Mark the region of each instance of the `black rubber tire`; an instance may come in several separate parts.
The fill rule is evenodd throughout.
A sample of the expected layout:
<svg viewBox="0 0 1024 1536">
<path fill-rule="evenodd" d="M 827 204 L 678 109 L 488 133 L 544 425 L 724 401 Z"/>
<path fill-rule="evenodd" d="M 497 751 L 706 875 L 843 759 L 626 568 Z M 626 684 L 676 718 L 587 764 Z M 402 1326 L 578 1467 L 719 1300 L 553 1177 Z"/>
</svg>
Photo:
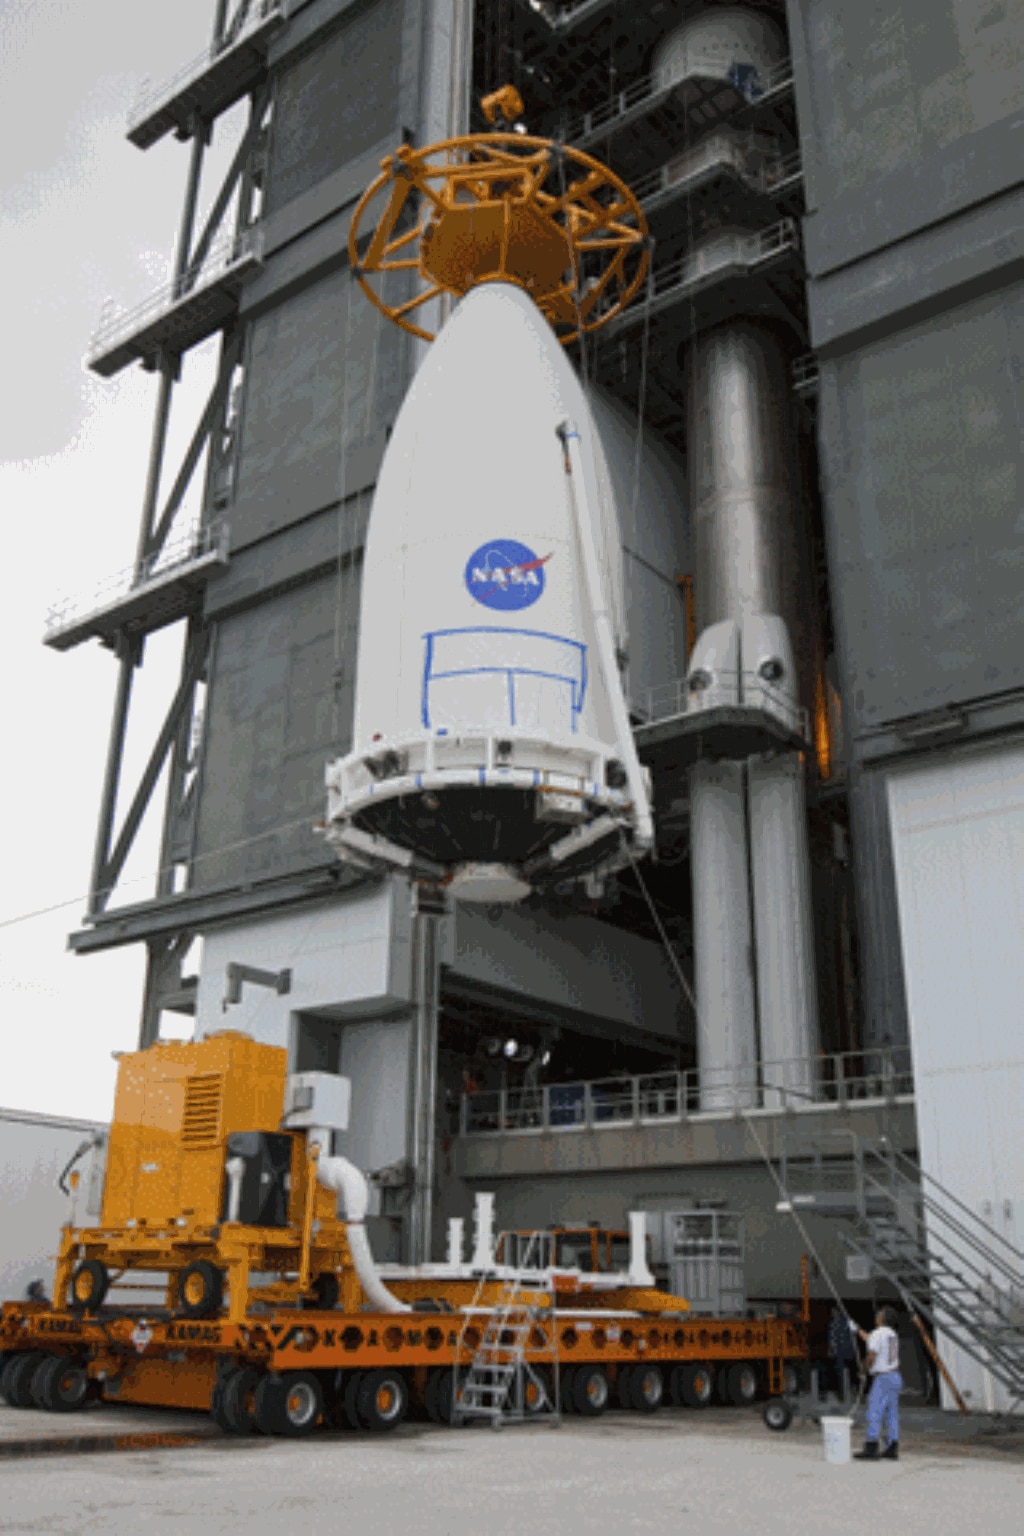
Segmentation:
<svg viewBox="0 0 1024 1536">
<path fill-rule="evenodd" d="M 305 1371 L 265 1375 L 257 1386 L 254 1404 L 257 1427 L 266 1435 L 298 1438 L 311 1434 L 318 1424 L 323 1408 L 323 1394 L 320 1382 L 314 1373 Z"/>
<path fill-rule="evenodd" d="M 280 1384 L 280 1378 L 271 1372 L 263 1376 L 256 1389 L 254 1408 L 254 1420 L 257 1433 L 271 1435 L 278 1431 L 273 1427 L 276 1421 L 273 1412 L 274 1403 Z"/>
<path fill-rule="evenodd" d="M 783 1391 L 788 1396 L 795 1396 L 802 1390 L 803 1376 L 801 1365 L 795 1362 L 788 1361 L 783 1364 Z"/>
<path fill-rule="evenodd" d="M 361 1424 L 369 1431 L 379 1433 L 392 1431 L 404 1419 L 408 1404 L 408 1386 L 402 1373 L 396 1369 L 382 1368 L 365 1373 L 360 1383 L 356 1399 L 356 1410 Z"/>
<path fill-rule="evenodd" d="M 110 1281 L 108 1269 L 102 1261 L 95 1259 L 86 1259 L 79 1264 L 73 1272 L 70 1283 L 69 1308 L 74 1313 L 95 1313 L 101 1307 L 109 1289 Z"/>
<path fill-rule="evenodd" d="M 262 1379 L 261 1373 L 252 1367 L 236 1367 L 221 1377 L 216 1384 L 211 1399 L 211 1415 L 215 1421 L 227 1434 L 248 1435 L 255 1432 L 255 1394 Z"/>
<path fill-rule="evenodd" d="M 314 1282 L 311 1295 L 301 1301 L 304 1309 L 319 1311 L 331 1311 L 337 1308 L 340 1297 L 340 1283 L 337 1275 L 331 1272 L 323 1272 L 317 1276 Z"/>
<path fill-rule="evenodd" d="M 721 1405 L 731 1405 L 731 1398 L 729 1392 L 729 1376 L 730 1366 L 724 1363 L 714 1367 L 714 1400 Z"/>
<path fill-rule="evenodd" d="M 581 1416 L 590 1418 L 599 1417 L 605 1412 L 611 1400 L 611 1389 L 606 1370 L 601 1365 L 591 1364 L 577 1367 L 573 1384 L 573 1401 L 575 1409 Z"/>
<path fill-rule="evenodd" d="M 657 1412 L 662 1405 L 664 1397 L 664 1375 L 660 1366 L 652 1362 L 634 1366 L 630 1375 L 630 1392 L 631 1404 L 635 1411 L 647 1414 Z"/>
<path fill-rule="evenodd" d="M 198 1319 L 214 1315 L 220 1310 L 223 1300 L 225 1278 L 223 1272 L 209 1260 L 196 1260 L 179 1273 L 177 1287 L 179 1312 L 184 1317 Z"/>
<path fill-rule="evenodd" d="M 64 1413 L 78 1411 L 84 1407 L 89 1397 L 91 1383 L 87 1368 L 83 1362 L 71 1356 L 54 1356 L 46 1358 L 38 1367 L 31 1382 L 31 1396 L 38 1406 L 46 1411 Z"/>
<path fill-rule="evenodd" d="M 362 1428 L 357 1406 L 358 1396 L 364 1373 L 360 1371 L 353 1371 L 346 1375 L 341 1395 L 341 1407 L 343 1419 L 349 1428 L 357 1430 Z"/>
<path fill-rule="evenodd" d="M 617 1404 L 620 1408 L 628 1410 L 632 1409 L 631 1383 L 632 1366 L 624 1365 L 619 1367 L 615 1385 L 615 1395 Z"/>
<path fill-rule="evenodd" d="M 236 1368 L 232 1369 L 217 1376 L 211 1393 L 210 1406 L 210 1415 L 214 1423 L 225 1433 L 231 1433 L 224 1411 L 224 1395 L 227 1385 Z"/>
<path fill-rule="evenodd" d="M 701 1362 L 682 1364 L 675 1369 L 678 1374 L 675 1380 L 674 1393 L 678 1391 L 678 1397 L 681 1404 L 688 1407 L 697 1409 L 706 1407 L 711 1403 L 714 1393 L 715 1377 L 713 1367 Z"/>
<path fill-rule="evenodd" d="M 577 1367 L 569 1366 L 559 1370 L 559 1410 L 562 1415 L 569 1415 L 576 1412 L 575 1395 L 575 1382 Z"/>
<path fill-rule="evenodd" d="M 454 1380 L 452 1370 L 446 1367 L 436 1367 L 431 1371 L 427 1381 L 424 1397 L 424 1404 L 428 1417 L 432 1422 L 440 1424 L 451 1424 L 454 1402 Z"/>
<path fill-rule="evenodd" d="M 0 1372 L 0 1396 L 10 1405 L 7 1388 L 8 1379 L 13 1374 L 18 1361 L 22 1356 L 17 1352 L 7 1352 L 4 1357 Z"/>
<path fill-rule="evenodd" d="M 749 1406 L 756 1401 L 760 1390 L 760 1380 L 756 1367 L 752 1362 L 740 1361 L 729 1366 L 727 1377 L 727 1387 L 729 1400 L 733 1405 L 743 1407 Z"/>
<path fill-rule="evenodd" d="M 767 1428 L 775 1432 L 782 1432 L 788 1429 L 793 1420 L 793 1412 L 789 1405 L 783 1398 L 777 1397 L 771 1399 L 765 1404 L 762 1414 L 763 1420 Z"/>
<path fill-rule="evenodd" d="M 38 1368 L 52 1358 L 45 1351 L 30 1351 L 15 1356 L 5 1369 L 3 1376 L 3 1394 L 10 1407 L 18 1408 L 29 1408 L 37 1406 L 32 1394 L 32 1385 Z"/>
</svg>

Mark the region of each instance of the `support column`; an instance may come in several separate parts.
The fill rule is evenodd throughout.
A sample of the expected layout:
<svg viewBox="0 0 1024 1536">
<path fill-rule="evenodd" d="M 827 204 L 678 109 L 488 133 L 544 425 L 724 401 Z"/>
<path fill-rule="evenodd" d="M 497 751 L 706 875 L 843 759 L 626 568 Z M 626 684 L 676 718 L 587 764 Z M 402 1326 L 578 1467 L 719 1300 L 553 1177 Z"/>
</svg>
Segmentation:
<svg viewBox="0 0 1024 1536">
<path fill-rule="evenodd" d="M 106 885 L 108 860 L 123 758 L 124 737 L 127 724 L 134 670 L 141 660 L 143 642 L 122 636 L 119 645 L 119 670 L 110 730 L 91 874 L 87 910 L 90 917 L 103 911 L 110 894 Z"/>
<path fill-rule="evenodd" d="M 410 1149 L 413 1167 L 413 1189 L 408 1228 L 408 1260 L 412 1263 L 425 1263 L 431 1260 L 435 1173 L 438 1021 L 437 917 L 418 911 L 413 919 L 415 1017 L 414 1022 Z"/>
<path fill-rule="evenodd" d="M 777 757 L 759 756 L 748 760 L 748 788 L 753 910 L 757 944 L 757 986 L 762 1060 L 765 1064 L 763 1106 L 780 1109 L 812 1100 L 816 1091 L 817 1007 L 809 847 L 803 761 L 796 753 Z"/>
<path fill-rule="evenodd" d="M 744 771 L 742 764 L 701 760 L 690 773 L 691 821 L 691 857 L 694 898 L 695 989 L 698 1003 L 696 1040 L 701 1109 L 751 1108 L 756 1102 L 757 1052 L 753 947 L 748 889 Z"/>
</svg>

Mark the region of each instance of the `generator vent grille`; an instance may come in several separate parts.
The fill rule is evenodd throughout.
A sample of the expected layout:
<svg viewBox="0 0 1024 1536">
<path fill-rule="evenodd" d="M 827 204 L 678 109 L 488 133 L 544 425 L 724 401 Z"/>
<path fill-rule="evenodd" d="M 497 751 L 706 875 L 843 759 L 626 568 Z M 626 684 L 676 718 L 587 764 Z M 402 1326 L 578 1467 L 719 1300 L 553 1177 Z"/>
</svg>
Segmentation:
<svg viewBox="0 0 1024 1536">
<path fill-rule="evenodd" d="M 185 1100 L 182 1129 L 182 1145 L 188 1148 L 205 1148 L 215 1146 L 219 1142 L 223 1083 L 222 1073 L 207 1073 L 191 1076 L 186 1081 Z"/>
</svg>

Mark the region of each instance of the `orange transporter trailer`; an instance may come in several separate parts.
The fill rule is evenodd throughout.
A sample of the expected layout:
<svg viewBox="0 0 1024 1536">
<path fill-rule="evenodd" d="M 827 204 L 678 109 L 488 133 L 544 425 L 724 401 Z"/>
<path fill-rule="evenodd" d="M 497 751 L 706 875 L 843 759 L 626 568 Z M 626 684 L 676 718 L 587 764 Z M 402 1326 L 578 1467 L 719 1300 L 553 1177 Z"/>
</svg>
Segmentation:
<svg viewBox="0 0 1024 1536">
<path fill-rule="evenodd" d="M 298 1436 L 325 1424 L 379 1430 L 395 1427 L 410 1410 L 442 1423 L 456 1415 L 455 1390 L 485 1351 L 520 1372 L 524 1410 L 599 1413 L 612 1404 L 651 1413 L 665 1402 L 699 1408 L 715 1398 L 740 1404 L 793 1389 L 796 1366 L 807 1357 L 807 1283 L 800 1318 L 692 1318 L 685 1302 L 628 1277 L 554 1268 L 515 1270 L 496 1259 L 482 1268 L 430 1266 L 382 1282 L 365 1237 L 366 1184 L 358 1170 L 329 1152 L 331 1130 L 347 1118 L 347 1084 L 327 1074 L 286 1075 L 286 1052 L 227 1031 L 199 1043 L 159 1045 L 121 1060 L 99 1225 L 63 1228 L 53 1301 L 8 1302 L 0 1310 L 0 1394 L 10 1406 L 68 1412 L 98 1399 L 210 1411 L 224 1430 Z M 116 1304 L 140 1271 L 163 1291 L 155 1306 Z"/>
</svg>

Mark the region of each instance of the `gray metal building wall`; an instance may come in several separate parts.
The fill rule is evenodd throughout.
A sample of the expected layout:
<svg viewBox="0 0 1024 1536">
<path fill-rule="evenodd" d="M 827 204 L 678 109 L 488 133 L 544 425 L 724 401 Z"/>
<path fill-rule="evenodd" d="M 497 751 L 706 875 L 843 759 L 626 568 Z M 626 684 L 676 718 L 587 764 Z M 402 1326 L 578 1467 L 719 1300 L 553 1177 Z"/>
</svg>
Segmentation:
<svg viewBox="0 0 1024 1536">
<path fill-rule="evenodd" d="M 1017 0 L 908 0 L 887 7 L 846 5 L 842 0 L 787 0 L 807 192 L 806 247 L 812 344 L 820 359 L 819 436 L 831 587 L 845 708 L 868 1040 L 906 1040 L 906 1019 L 883 764 L 944 739 L 1010 731 L 1024 724 L 1024 629 L 1020 527 L 1024 218 L 1020 147 L 1024 126 L 1024 10 Z"/>
<path fill-rule="evenodd" d="M 383 154 L 419 123 L 425 9 L 420 0 L 313 0 L 297 6 L 270 54 L 275 109 L 266 172 L 264 268 L 243 297 L 244 381 L 230 522 L 232 557 L 229 573 L 208 590 L 206 612 L 218 621 L 209 688 L 197 826 L 195 887 L 209 890 L 334 862 L 311 828 L 322 812 L 324 763 L 348 746 L 353 700 L 360 560 L 371 491 L 386 439 L 411 374 L 410 339 L 367 304 L 347 270 L 347 243 L 350 214 Z"/>
</svg>

